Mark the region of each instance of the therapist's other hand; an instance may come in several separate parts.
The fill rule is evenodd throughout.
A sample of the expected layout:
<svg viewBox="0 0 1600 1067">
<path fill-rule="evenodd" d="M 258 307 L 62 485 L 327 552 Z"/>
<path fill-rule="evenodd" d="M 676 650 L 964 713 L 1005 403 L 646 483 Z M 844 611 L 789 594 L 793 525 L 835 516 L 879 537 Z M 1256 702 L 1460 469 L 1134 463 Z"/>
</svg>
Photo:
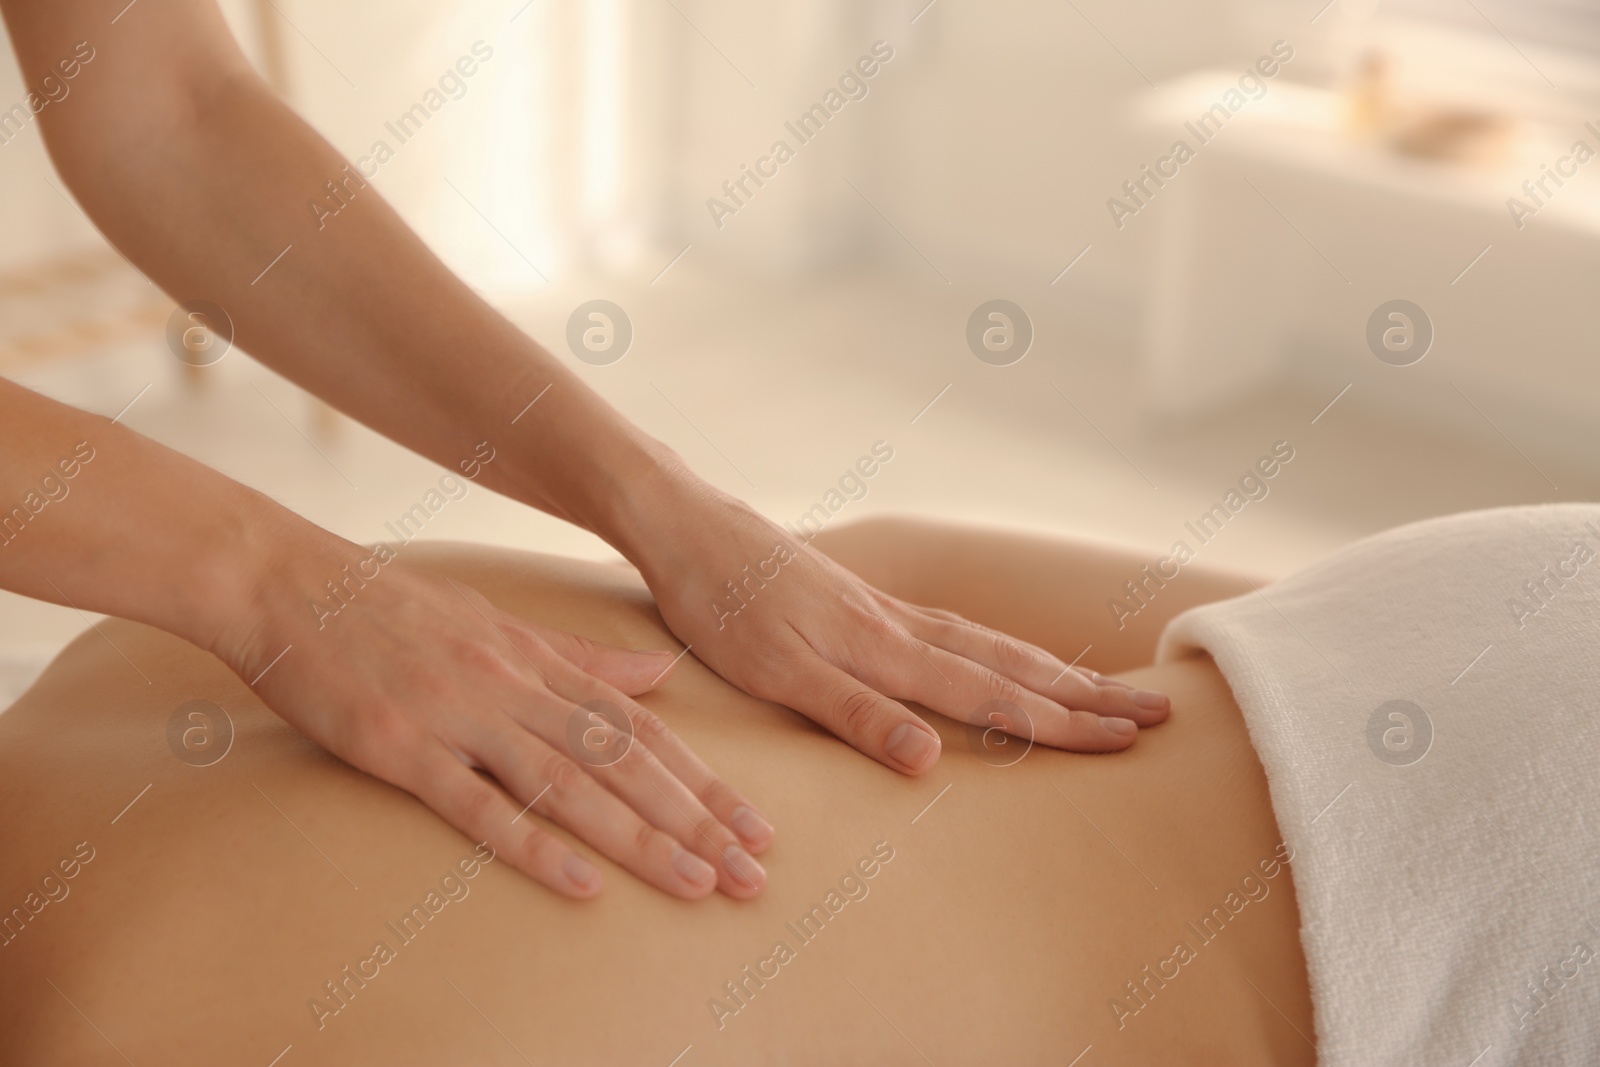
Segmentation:
<svg viewBox="0 0 1600 1067">
<path fill-rule="evenodd" d="M 339 557 L 289 562 L 215 650 L 278 715 L 349 763 L 412 793 L 473 841 L 486 841 L 511 864 L 560 894 L 585 899 L 601 890 L 601 872 L 542 823 L 552 821 L 650 884 L 678 897 L 697 899 L 717 890 L 744 899 L 761 891 L 766 875 L 751 855 L 770 844 L 773 829 L 653 714 L 629 698 L 652 689 L 671 671 L 673 653 L 631 652 L 539 626 L 502 611 L 470 587 L 394 562 L 359 570 L 363 583 L 348 582 L 343 565 L 356 574 L 358 563 Z M 622 710 L 632 722 L 631 744 L 579 706 L 597 700 Z M 323 583 L 344 583 L 342 608 Z"/>
<path fill-rule="evenodd" d="M 1087 670 L 1077 670 L 1040 649 L 945 612 L 915 606 L 886 595 L 741 503 L 701 484 L 671 505 L 677 517 L 658 524 L 634 554 L 669 626 L 709 667 L 751 694 L 798 710 L 875 760 L 912 775 L 932 768 L 940 753 L 938 733 L 898 700 L 910 700 L 953 718 L 1076 752 L 1125 750 L 1136 740 L 1138 727 L 1164 722 L 1170 712 L 1167 697 L 1137 691 Z M 1020 709 L 1021 715 L 997 709 L 996 700 Z"/>
</svg>

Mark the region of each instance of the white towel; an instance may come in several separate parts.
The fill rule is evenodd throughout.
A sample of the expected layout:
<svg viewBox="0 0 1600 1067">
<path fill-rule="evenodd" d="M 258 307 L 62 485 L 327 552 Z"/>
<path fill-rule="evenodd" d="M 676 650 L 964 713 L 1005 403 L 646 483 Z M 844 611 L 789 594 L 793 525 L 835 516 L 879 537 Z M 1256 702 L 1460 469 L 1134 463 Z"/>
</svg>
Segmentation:
<svg viewBox="0 0 1600 1067">
<path fill-rule="evenodd" d="M 1256 593 L 1189 611 L 1172 622 L 1161 639 L 1160 660 L 1208 651 L 1232 687 L 1269 780 L 1273 807 L 1293 860 L 1321 1063 L 1332 1065 L 1594 1065 L 1600 1062 L 1600 561 L 1600 506 L 1554 505 L 1473 513 L 1413 524 L 1360 542 L 1324 562 Z"/>
</svg>

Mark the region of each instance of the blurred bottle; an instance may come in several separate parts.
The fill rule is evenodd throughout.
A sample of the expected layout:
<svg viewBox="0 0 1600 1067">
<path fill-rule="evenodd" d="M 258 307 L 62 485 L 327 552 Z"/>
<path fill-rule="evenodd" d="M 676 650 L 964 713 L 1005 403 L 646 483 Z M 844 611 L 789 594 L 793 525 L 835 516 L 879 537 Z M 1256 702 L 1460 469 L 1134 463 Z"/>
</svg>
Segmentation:
<svg viewBox="0 0 1600 1067">
<path fill-rule="evenodd" d="M 1382 135 L 1391 125 L 1393 108 L 1390 60 L 1384 53 L 1374 48 L 1364 52 L 1358 65 L 1356 74 L 1348 90 L 1344 109 L 1345 125 L 1349 134 L 1364 139 L 1373 139 Z"/>
</svg>

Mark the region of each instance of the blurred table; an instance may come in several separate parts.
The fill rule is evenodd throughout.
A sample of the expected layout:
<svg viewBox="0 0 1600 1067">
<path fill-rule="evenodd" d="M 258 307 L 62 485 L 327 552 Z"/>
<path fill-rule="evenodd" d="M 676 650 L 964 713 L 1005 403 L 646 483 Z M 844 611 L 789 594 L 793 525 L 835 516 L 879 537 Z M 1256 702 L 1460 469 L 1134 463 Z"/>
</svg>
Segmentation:
<svg viewBox="0 0 1600 1067">
<path fill-rule="evenodd" d="M 1517 122 L 1501 163 L 1493 166 L 1457 164 L 1410 157 L 1345 132 L 1339 94 L 1287 82 L 1278 77 L 1261 100 L 1249 100 L 1124 226 L 1149 225 L 1154 244 L 1142 368 L 1154 407 L 1169 414 L 1214 409 L 1284 374 L 1307 370 L 1313 380 L 1332 382 L 1339 376 L 1312 365 L 1331 352 L 1364 353 L 1365 318 L 1378 303 L 1397 297 L 1413 300 L 1448 320 L 1438 334 L 1470 378 L 1516 391 L 1545 357 L 1552 373 L 1581 375 L 1589 395 L 1568 398 L 1587 418 L 1600 390 L 1593 360 L 1568 358 L 1592 347 L 1578 279 L 1591 286 L 1600 256 L 1600 196 L 1591 169 L 1600 175 L 1600 157 L 1583 167 L 1519 230 L 1507 207 L 1507 197 L 1524 197 L 1521 184 L 1583 139 L 1600 152 L 1600 139 L 1577 123 L 1567 130 Z M 1196 143 L 1185 122 L 1193 122 L 1237 82 L 1238 72 L 1207 71 L 1151 92 L 1137 103 L 1140 128 Z"/>
</svg>

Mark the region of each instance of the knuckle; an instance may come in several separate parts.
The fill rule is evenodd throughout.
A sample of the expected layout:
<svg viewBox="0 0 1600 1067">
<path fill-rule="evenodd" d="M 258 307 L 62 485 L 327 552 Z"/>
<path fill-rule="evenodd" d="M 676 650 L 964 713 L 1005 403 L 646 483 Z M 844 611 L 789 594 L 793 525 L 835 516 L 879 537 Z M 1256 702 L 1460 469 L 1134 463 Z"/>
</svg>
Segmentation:
<svg viewBox="0 0 1600 1067">
<path fill-rule="evenodd" d="M 848 731 L 855 733 L 865 732 L 881 715 L 879 696 L 869 690 L 857 688 L 843 694 L 836 702 L 837 713 L 843 727 Z"/>
<path fill-rule="evenodd" d="M 862 618 L 868 626 L 875 627 L 887 635 L 909 639 L 909 631 L 898 620 L 891 616 L 885 606 L 869 599 L 862 606 Z"/>
<path fill-rule="evenodd" d="M 476 675 L 488 676 L 493 679 L 508 679 L 517 674 L 515 670 L 498 649 L 478 641 L 468 641 L 459 645 L 455 651 L 455 656 L 462 666 Z"/>
<path fill-rule="evenodd" d="M 624 757 L 611 764 L 598 767 L 593 772 L 604 781 L 612 781 L 605 775 L 618 774 L 640 781 L 661 781 L 672 777 L 653 750 L 635 735 L 625 750 Z"/>
<path fill-rule="evenodd" d="M 543 777 L 554 798 L 563 798 L 568 796 L 581 785 L 586 776 L 583 771 L 573 759 L 559 753 L 552 753 L 546 760 L 542 769 Z"/>
<path fill-rule="evenodd" d="M 1071 735 L 1076 739 L 1080 739 L 1097 736 L 1101 733 L 1101 716 L 1091 711 L 1074 709 L 1068 711 L 1068 727 Z"/>
<path fill-rule="evenodd" d="M 641 707 L 634 707 L 632 719 L 635 738 L 648 746 L 672 738 L 672 731 L 658 715 Z"/>
<path fill-rule="evenodd" d="M 1020 671 L 1032 665 L 1034 658 L 1029 649 L 1016 640 L 1001 634 L 995 634 L 992 638 L 992 650 L 995 661 L 1002 671 L 1011 672 Z"/>
<path fill-rule="evenodd" d="M 661 847 L 660 842 L 664 841 L 665 835 L 655 827 L 641 819 L 634 835 L 634 847 L 637 854 L 641 856 L 649 856 Z"/>
<path fill-rule="evenodd" d="M 531 823 L 523 829 L 518 846 L 522 854 L 531 859 L 537 860 L 546 854 L 560 849 L 564 847 L 552 833 L 535 823 Z"/>
<path fill-rule="evenodd" d="M 539 824 L 530 824 L 522 833 L 522 840 L 518 841 L 517 848 L 537 866 L 542 868 L 557 867 L 566 851 L 566 844 Z"/>
<path fill-rule="evenodd" d="M 986 699 L 1016 703 L 1020 703 L 1022 692 L 1020 687 L 1013 680 L 993 671 L 984 670 L 981 685 Z"/>
<path fill-rule="evenodd" d="M 517 617 L 513 617 L 499 624 L 498 628 L 509 641 L 516 655 L 507 657 L 513 664 L 524 662 L 524 656 L 538 656 L 555 653 L 554 647 L 545 635 L 528 622 Z"/>
<path fill-rule="evenodd" d="M 736 807 L 744 803 L 743 798 L 730 786 L 719 778 L 713 777 L 703 785 L 697 794 L 708 810 L 713 812 L 720 811 L 730 812 Z"/>
<path fill-rule="evenodd" d="M 954 624 L 943 620 L 933 619 L 924 619 L 919 626 L 915 627 L 915 633 L 909 635 L 908 642 L 919 642 L 923 645 L 927 645 L 946 650 L 959 650 L 962 646 L 962 631 Z"/>
<path fill-rule="evenodd" d="M 702 839 L 718 843 L 718 847 L 730 840 L 731 834 L 727 828 L 713 816 L 707 814 L 696 821 L 695 830 Z"/>
<path fill-rule="evenodd" d="M 353 727 L 345 742 L 354 762 L 364 767 L 380 766 L 406 747 L 412 736 L 411 726 L 400 712 L 387 703 L 375 703 L 357 711 L 352 718 Z"/>
<path fill-rule="evenodd" d="M 462 820 L 469 827 L 482 826 L 487 820 L 494 806 L 496 798 L 492 790 L 474 777 L 471 784 L 463 788 L 458 795 L 456 806 Z"/>
<path fill-rule="evenodd" d="M 1090 678 L 1074 669 L 1066 672 L 1054 686 L 1055 699 L 1062 703 L 1069 703 L 1076 707 L 1096 709 L 1107 705 L 1112 691 L 1098 685 Z"/>
<path fill-rule="evenodd" d="M 574 634 L 568 634 L 572 649 L 577 656 L 586 662 L 591 661 L 601 656 L 609 650 L 607 646 L 596 640 L 582 635 Z"/>
</svg>

